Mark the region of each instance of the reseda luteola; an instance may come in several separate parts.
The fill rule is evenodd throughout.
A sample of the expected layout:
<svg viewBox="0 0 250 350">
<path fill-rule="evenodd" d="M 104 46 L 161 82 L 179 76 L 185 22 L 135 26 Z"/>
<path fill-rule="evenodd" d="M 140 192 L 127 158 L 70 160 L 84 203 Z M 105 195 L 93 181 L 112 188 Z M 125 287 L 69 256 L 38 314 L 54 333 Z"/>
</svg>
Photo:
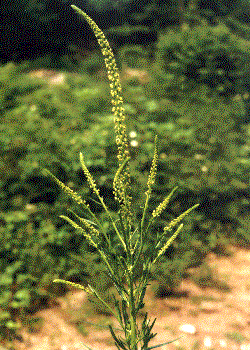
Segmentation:
<svg viewBox="0 0 250 350">
<path fill-rule="evenodd" d="M 64 184 L 45 168 L 44 173 L 51 176 L 56 182 L 86 213 L 86 218 L 81 217 L 71 210 L 75 217 L 75 221 L 66 216 L 60 216 L 84 236 L 87 241 L 97 250 L 106 267 L 107 273 L 119 294 L 120 300 L 114 298 L 115 310 L 108 305 L 91 285 L 86 288 L 78 284 L 59 279 L 54 280 L 54 282 L 62 283 L 85 290 L 88 294 L 94 294 L 110 311 L 117 319 L 124 334 L 124 338 L 116 336 L 114 329 L 110 324 L 109 328 L 112 336 L 118 349 L 129 350 L 137 350 L 139 343 L 142 350 L 149 350 L 170 343 L 176 340 L 154 346 L 148 347 L 149 341 L 157 335 L 151 332 L 156 319 L 151 324 L 147 312 L 139 328 L 138 313 L 144 306 L 143 302 L 149 279 L 149 272 L 152 266 L 168 248 L 181 230 L 183 224 L 179 224 L 185 216 L 198 206 L 198 203 L 167 224 L 163 231 L 156 236 L 154 252 L 148 256 L 144 253 L 143 267 L 139 279 L 135 280 L 135 274 L 138 268 L 148 233 L 152 225 L 165 209 L 177 187 L 173 189 L 166 199 L 153 211 L 150 220 L 145 220 L 148 206 L 157 171 L 158 156 L 157 147 L 157 136 L 155 140 L 155 147 L 153 159 L 147 183 L 146 197 L 141 222 L 137 223 L 133 217 L 131 207 L 131 199 L 130 191 L 131 187 L 129 163 L 130 160 L 121 87 L 118 70 L 114 56 L 109 44 L 103 33 L 94 21 L 84 12 L 73 4 L 71 7 L 87 21 L 94 33 L 101 48 L 107 70 L 112 100 L 114 119 L 115 139 L 118 150 L 118 160 L 119 166 L 113 181 L 113 189 L 115 198 L 119 203 L 118 217 L 115 218 L 106 205 L 93 178 L 85 164 L 83 154 L 80 152 L 80 163 L 87 180 L 89 186 L 97 196 L 100 203 L 103 207 L 117 236 L 123 254 L 115 254 L 114 248 L 111 243 L 111 239 L 104 228 L 102 223 L 91 210 L 86 201 Z M 167 234 L 177 227 L 176 231 L 167 240 Z M 123 276 L 119 275 L 116 271 L 123 271 Z M 125 277 L 126 284 L 123 283 Z"/>
</svg>

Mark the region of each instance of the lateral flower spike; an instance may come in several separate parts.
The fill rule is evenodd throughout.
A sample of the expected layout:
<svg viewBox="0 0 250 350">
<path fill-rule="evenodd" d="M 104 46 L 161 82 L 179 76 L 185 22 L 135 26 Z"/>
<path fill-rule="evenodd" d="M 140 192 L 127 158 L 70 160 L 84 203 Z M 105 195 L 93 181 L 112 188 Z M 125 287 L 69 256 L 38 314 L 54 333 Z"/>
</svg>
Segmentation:
<svg viewBox="0 0 250 350">
<path fill-rule="evenodd" d="M 169 225 L 164 228 L 164 232 L 168 231 L 172 229 L 174 227 L 187 215 L 193 210 L 197 207 L 199 206 L 199 204 L 195 204 L 194 206 L 190 208 L 180 215 L 175 219 L 171 221 Z"/>
<path fill-rule="evenodd" d="M 84 161 L 83 156 L 83 155 L 80 151 L 80 162 L 84 173 L 86 177 L 89 184 L 89 185 L 92 189 L 97 195 L 99 198 L 99 188 L 98 190 L 95 182 Z"/>
<path fill-rule="evenodd" d="M 48 175 L 52 177 L 57 184 L 61 187 L 63 191 L 73 199 L 76 203 L 80 205 L 81 204 L 85 206 L 88 206 L 88 204 L 86 204 L 86 201 L 82 199 L 79 195 L 67 186 L 62 182 L 47 169 L 43 169 L 43 174 L 47 176 Z"/>
<path fill-rule="evenodd" d="M 92 245 L 96 248 L 97 248 L 97 244 L 93 241 L 92 237 L 81 227 L 79 225 L 69 218 L 63 215 L 60 216 L 60 217 L 65 220 L 75 228 L 75 229 L 80 231 L 89 242 Z M 93 228 L 96 232 L 97 230 Z M 88 227 L 87 224 L 86 226 Z M 91 226 L 90 224 L 89 226 Z"/>
<path fill-rule="evenodd" d="M 176 231 L 168 240 L 164 246 L 162 247 L 157 256 L 153 262 L 154 264 L 158 259 L 167 249 L 172 243 L 177 236 L 181 229 L 182 229 L 183 225 L 184 224 L 181 224 Z"/>
<path fill-rule="evenodd" d="M 158 206 L 152 213 L 152 215 L 154 218 L 158 216 L 164 211 L 168 204 L 173 194 L 176 190 L 178 187 L 177 185 L 165 199 L 164 199 L 162 203 L 158 205 Z"/>
<path fill-rule="evenodd" d="M 157 173 L 158 155 L 158 151 L 157 146 L 158 138 L 156 134 L 155 139 L 155 147 L 153 159 L 147 184 L 148 190 L 146 191 L 146 195 L 150 195 L 152 190 L 152 186 L 154 185 L 155 181 L 156 173 Z"/>
<path fill-rule="evenodd" d="M 82 289 L 83 290 L 89 294 L 93 294 L 93 293 L 90 289 L 83 286 L 79 284 L 68 281 L 61 279 L 56 279 L 52 281 L 55 283 L 62 283 L 78 289 Z"/>
</svg>

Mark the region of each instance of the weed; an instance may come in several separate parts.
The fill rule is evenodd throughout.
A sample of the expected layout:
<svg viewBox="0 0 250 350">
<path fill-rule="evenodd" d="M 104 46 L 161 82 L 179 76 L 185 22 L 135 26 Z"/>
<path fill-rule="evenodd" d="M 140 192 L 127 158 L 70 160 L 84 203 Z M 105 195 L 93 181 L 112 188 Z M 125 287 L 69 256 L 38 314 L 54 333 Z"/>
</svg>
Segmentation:
<svg viewBox="0 0 250 350">
<path fill-rule="evenodd" d="M 83 11 L 72 4 L 73 9 L 85 18 L 93 31 L 101 48 L 108 74 L 112 99 L 117 150 L 117 155 L 119 166 L 114 178 L 113 187 L 115 199 L 119 204 L 120 209 L 116 217 L 112 215 L 98 189 L 95 181 L 85 163 L 83 154 L 80 152 L 80 162 L 89 186 L 106 213 L 115 234 L 115 239 L 108 234 L 107 229 L 91 210 L 85 200 L 58 179 L 45 168 L 44 173 L 51 176 L 60 187 L 74 200 L 85 213 L 85 219 L 72 211 L 75 221 L 66 216 L 60 216 L 77 230 L 99 254 L 106 267 L 106 272 L 120 296 L 120 301 L 113 296 L 115 308 L 111 308 L 93 286 L 84 287 L 78 284 L 59 279 L 53 282 L 64 283 L 73 287 L 80 288 L 93 295 L 102 302 L 117 319 L 126 338 L 116 336 L 114 329 L 111 325 L 108 326 L 118 349 L 129 350 L 137 350 L 139 342 L 142 350 L 149 350 L 173 342 L 171 341 L 151 347 L 148 346 L 150 340 L 157 335 L 151 332 L 156 320 L 150 321 L 146 312 L 140 328 L 138 322 L 139 311 L 145 306 L 143 302 L 149 279 L 149 274 L 151 266 L 156 263 L 172 243 L 184 225 L 179 223 L 193 210 L 199 205 L 196 204 L 171 221 L 164 227 L 163 232 L 155 234 L 155 245 L 149 249 L 144 250 L 151 227 L 166 208 L 177 187 L 172 190 L 168 197 L 153 210 L 151 218 L 147 220 L 148 207 L 157 172 L 158 155 L 157 136 L 155 140 L 155 146 L 153 159 L 148 179 L 142 216 L 139 224 L 135 219 L 131 209 L 131 194 L 130 157 L 126 130 L 124 110 L 119 75 L 115 59 L 109 44 L 103 33 L 93 20 Z M 141 262 L 142 267 L 138 278 L 136 279 Z M 122 270 L 122 274 L 117 273 Z"/>
</svg>

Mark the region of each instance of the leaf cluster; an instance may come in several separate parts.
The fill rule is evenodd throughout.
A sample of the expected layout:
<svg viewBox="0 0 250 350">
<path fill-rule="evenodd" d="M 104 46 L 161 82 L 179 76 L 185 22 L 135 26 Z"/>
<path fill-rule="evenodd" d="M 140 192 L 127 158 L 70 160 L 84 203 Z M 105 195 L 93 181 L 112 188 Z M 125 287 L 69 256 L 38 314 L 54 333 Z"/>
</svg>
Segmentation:
<svg viewBox="0 0 250 350">
<path fill-rule="evenodd" d="M 65 259 L 56 258 L 45 248 L 52 240 L 52 231 L 49 237 L 40 229 L 40 240 L 35 234 L 35 230 L 30 220 L 28 212 L 15 211 L 1 214 L 0 239 L 0 243 L 1 247 L 0 252 L 0 304 L 1 314 L 0 333 L 1 339 L 7 339 L 11 340 L 16 337 L 18 329 L 23 325 L 27 325 L 32 318 L 32 314 L 39 308 L 47 306 L 49 301 L 53 301 L 54 293 L 65 293 L 65 288 L 54 288 L 52 281 L 56 273 L 62 273 L 67 266 Z M 54 273 L 51 271 L 50 264 L 56 264 Z"/>
</svg>

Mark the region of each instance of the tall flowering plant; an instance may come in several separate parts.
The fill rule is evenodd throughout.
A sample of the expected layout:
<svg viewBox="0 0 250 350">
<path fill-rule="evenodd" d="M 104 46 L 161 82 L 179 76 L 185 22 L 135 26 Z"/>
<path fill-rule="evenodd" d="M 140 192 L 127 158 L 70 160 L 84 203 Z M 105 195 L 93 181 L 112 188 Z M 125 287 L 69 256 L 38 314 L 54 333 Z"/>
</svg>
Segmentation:
<svg viewBox="0 0 250 350">
<path fill-rule="evenodd" d="M 142 252 L 152 225 L 165 209 L 177 187 L 174 188 L 168 196 L 151 214 L 151 218 L 146 220 L 148 206 L 156 176 L 158 159 L 157 144 L 157 136 L 155 140 L 155 148 L 145 194 L 145 202 L 141 222 L 135 222 L 131 208 L 131 189 L 129 163 L 130 159 L 126 129 L 122 94 L 119 75 L 114 55 L 104 34 L 94 21 L 84 12 L 73 4 L 71 7 L 87 21 L 94 33 L 101 48 L 107 70 L 112 100 L 116 143 L 118 150 L 118 161 L 119 165 L 113 181 L 113 190 L 115 199 L 119 204 L 118 218 L 113 217 L 98 189 L 94 179 L 85 164 L 83 154 L 80 152 L 80 163 L 87 180 L 89 186 L 96 195 L 100 205 L 102 205 L 118 238 L 118 243 L 121 254 L 116 254 L 110 238 L 101 222 L 91 210 L 86 201 L 64 184 L 45 168 L 44 172 L 52 177 L 56 182 L 86 213 L 86 218 L 82 218 L 72 211 L 75 217 L 75 221 L 64 215 L 60 217 L 65 220 L 84 236 L 89 243 L 96 249 L 105 265 L 108 274 L 119 295 L 119 301 L 114 297 L 115 309 L 110 307 L 90 284 L 86 288 L 78 284 L 59 279 L 53 281 L 67 284 L 85 290 L 88 294 L 93 294 L 105 305 L 118 321 L 124 334 L 123 338 L 116 335 L 112 326 L 108 326 L 118 349 L 129 350 L 137 350 L 139 344 L 141 350 L 149 350 L 172 342 L 172 341 L 149 347 L 149 341 L 157 335 L 151 332 L 156 320 L 150 321 L 147 312 L 143 320 L 139 325 L 138 313 L 144 306 L 143 302 L 149 279 L 149 273 L 152 265 L 156 263 L 161 256 L 171 244 L 184 225 L 180 223 L 185 216 L 198 206 L 198 203 L 186 211 L 166 225 L 162 233 L 156 233 L 154 250 L 143 253 L 143 261 L 142 268 L 139 278 L 135 277 L 141 263 Z M 122 271 L 122 277 L 116 271 Z M 172 234 L 169 239 L 169 233 Z"/>
</svg>

